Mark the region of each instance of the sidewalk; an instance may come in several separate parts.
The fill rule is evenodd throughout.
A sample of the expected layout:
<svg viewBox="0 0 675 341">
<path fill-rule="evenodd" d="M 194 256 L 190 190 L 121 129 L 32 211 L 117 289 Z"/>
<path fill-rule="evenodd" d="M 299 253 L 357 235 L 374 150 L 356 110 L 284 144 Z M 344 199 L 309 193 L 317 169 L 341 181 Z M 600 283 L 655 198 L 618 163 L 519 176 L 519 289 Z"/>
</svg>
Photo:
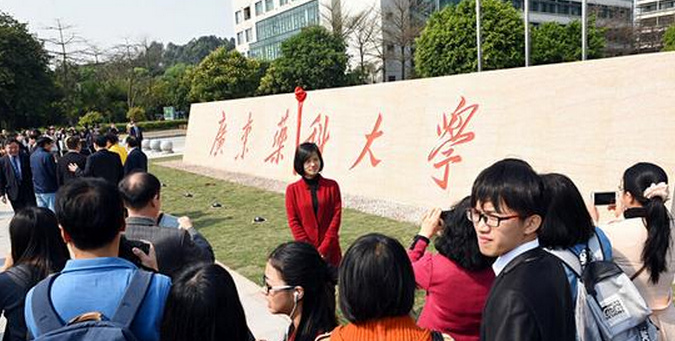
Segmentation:
<svg viewBox="0 0 675 341">
<path fill-rule="evenodd" d="M 237 273 L 226 267 L 233 277 L 239 293 L 240 299 L 246 313 L 248 325 L 255 337 L 259 340 L 277 341 L 282 339 L 284 333 L 290 322 L 290 320 L 284 317 L 272 315 L 268 312 L 266 299 L 262 294 L 261 288 L 256 284 Z M 3 205 L 0 201 L 0 258 L 4 258 L 10 250 L 10 245 L 8 228 L 13 212 L 9 204 Z M 5 321 L 4 317 L 0 319 L 0 339 L 2 339 L 5 326 Z"/>
</svg>

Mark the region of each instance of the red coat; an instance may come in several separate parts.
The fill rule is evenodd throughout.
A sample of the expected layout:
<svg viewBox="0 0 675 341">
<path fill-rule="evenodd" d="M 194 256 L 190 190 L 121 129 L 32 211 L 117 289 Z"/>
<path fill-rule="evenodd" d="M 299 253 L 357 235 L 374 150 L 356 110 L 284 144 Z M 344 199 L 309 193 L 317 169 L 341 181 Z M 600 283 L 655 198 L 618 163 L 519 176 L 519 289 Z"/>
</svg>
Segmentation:
<svg viewBox="0 0 675 341">
<path fill-rule="evenodd" d="M 315 217 L 312 201 L 312 197 L 310 188 L 303 179 L 289 185 L 286 190 L 286 208 L 289 226 L 295 240 L 307 242 L 315 246 L 321 255 L 325 257 L 326 261 L 333 266 L 338 266 L 342 256 L 339 241 L 339 232 L 342 210 L 340 189 L 336 181 L 320 177 L 317 193 L 318 203 L 318 211 Z"/>
</svg>

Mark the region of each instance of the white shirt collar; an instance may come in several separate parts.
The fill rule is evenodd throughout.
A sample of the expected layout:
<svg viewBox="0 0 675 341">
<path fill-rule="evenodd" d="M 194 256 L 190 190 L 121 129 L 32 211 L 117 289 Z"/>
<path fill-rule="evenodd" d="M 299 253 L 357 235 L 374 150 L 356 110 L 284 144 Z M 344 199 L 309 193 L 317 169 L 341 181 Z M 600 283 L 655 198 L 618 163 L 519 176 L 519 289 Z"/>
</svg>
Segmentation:
<svg viewBox="0 0 675 341">
<path fill-rule="evenodd" d="M 518 256 L 526 252 L 539 247 L 538 237 L 537 239 L 522 244 L 508 252 L 498 257 L 495 261 L 492 266 L 495 276 L 499 276 L 499 275 L 510 262 Z"/>
</svg>

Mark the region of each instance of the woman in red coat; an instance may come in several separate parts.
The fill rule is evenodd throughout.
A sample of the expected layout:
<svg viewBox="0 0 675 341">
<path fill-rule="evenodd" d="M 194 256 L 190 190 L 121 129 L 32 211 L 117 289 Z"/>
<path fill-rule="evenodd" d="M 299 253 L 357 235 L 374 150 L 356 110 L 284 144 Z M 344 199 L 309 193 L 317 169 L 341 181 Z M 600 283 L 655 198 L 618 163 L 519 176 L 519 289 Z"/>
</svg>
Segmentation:
<svg viewBox="0 0 675 341">
<path fill-rule="evenodd" d="M 336 181 L 321 177 L 320 173 L 324 165 L 320 151 L 315 143 L 302 143 L 296 151 L 294 162 L 294 169 L 302 178 L 288 186 L 286 192 L 286 207 L 289 226 L 296 241 L 302 241 L 312 244 L 326 260 L 330 264 L 337 267 L 341 259 L 341 252 L 338 235 L 341 219 L 342 210 L 340 189 Z"/>
</svg>

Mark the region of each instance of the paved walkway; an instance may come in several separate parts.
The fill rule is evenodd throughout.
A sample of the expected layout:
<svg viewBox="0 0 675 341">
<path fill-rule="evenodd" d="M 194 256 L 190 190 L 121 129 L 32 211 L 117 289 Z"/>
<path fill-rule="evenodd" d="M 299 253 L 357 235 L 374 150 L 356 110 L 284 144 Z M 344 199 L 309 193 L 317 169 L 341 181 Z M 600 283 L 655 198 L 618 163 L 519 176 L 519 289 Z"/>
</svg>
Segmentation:
<svg viewBox="0 0 675 341">
<path fill-rule="evenodd" d="M 228 269 L 232 275 L 239 292 L 240 298 L 246 314 L 249 327 L 257 339 L 272 341 L 281 340 L 290 320 L 284 317 L 272 315 L 268 312 L 266 299 L 263 295 L 260 287 L 256 284 L 237 273 Z M 4 264 L 4 259 L 10 250 L 10 246 L 8 228 L 13 213 L 10 204 L 4 205 L 0 202 L 0 258 Z M 5 319 L 0 317 L 0 340 L 2 338 L 5 327 Z"/>
</svg>

